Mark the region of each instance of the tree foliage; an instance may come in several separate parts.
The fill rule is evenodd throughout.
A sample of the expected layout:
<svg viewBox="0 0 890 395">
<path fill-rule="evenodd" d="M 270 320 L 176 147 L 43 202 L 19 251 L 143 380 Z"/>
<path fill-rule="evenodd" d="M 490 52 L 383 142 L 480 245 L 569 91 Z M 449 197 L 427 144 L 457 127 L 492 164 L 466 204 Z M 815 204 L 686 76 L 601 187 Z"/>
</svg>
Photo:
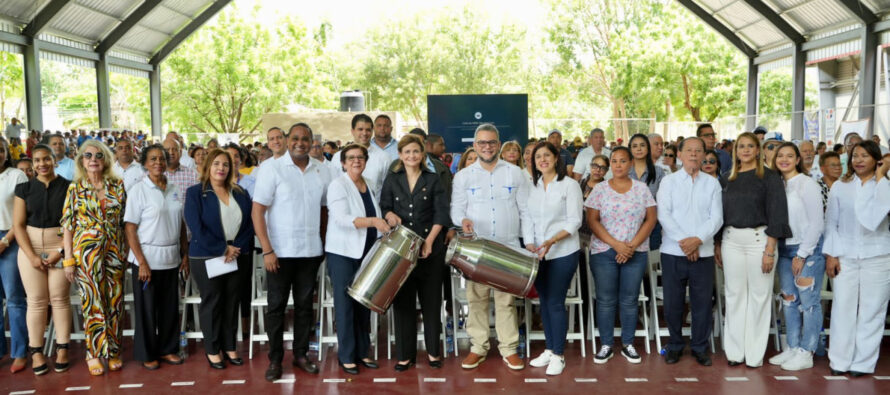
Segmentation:
<svg viewBox="0 0 890 395">
<path fill-rule="evenodd" d="M 252 133 L 259 128 L 261 114 L 281 111 L 289 104 L 301 104 L 311 108 L 323 108 L 332 106 L 332 83 L 326 76 L 325 63 L 316 60 L 323 52 L 323 44 L 312 37 L 303 25 L 290 18 L 271 26 L 248 21 L 239 9 L 230 9 L 219 16 L 216 22 L 199 30 L 165 61 L 162 73 L 165 123 L 188 132 L 209 133 Z"/>
</svg>

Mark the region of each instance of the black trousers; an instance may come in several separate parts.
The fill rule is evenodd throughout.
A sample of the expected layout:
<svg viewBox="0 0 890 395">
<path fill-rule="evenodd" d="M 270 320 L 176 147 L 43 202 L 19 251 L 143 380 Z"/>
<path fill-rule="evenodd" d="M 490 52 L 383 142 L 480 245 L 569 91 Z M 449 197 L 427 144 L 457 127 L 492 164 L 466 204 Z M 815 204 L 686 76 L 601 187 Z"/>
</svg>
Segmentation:
<svg viewBox="0 0 890 395">
<path fill-rule="evenodd" d="M 441 357 L 440 343 L 442 296 L 441 288 L 445 253 L 445 246 L 438 240 L 434 245 L 431 255 L 425 259 L 419 259 L 416 266 L 397 294 L 393 301 L 395 328 L 396 358 L 401 361 L 416 359 L 417 349 L 417 319 L 416 300 L 419 299 L 423 319 L 424 339 L 428 355 L 435 357 Z"/>
<path fill-rule="evenodd" d="M 236 351 L 236 335 L 238 323 L 239 281 L 238 271 L 225 274 L 212 278 L 207 278 L 206 259 L 190 258 L 190 268 L 199 290 L 201 298 L 199 309 L 199 317 L 202 330 L 204 347 L 207 354 L 217 354 L 221 351 Z"/>
<path fill-rule="evenodd" d="M 138 270 L 134 268 L 133 281 L 135 330 L 134 335 L 134 356 L 137 361 L 148 362 L 157 360 L 161 356 L 178 353 L 179 330 L 178 325 L 179 314 L 178 309 L 180 297 L 178 283 L 179 268 L 160 270 L 152 270 L 150 280 L 143 291 L 144 283 L 138 279 Z"/>
<path fill-rule="evenodd" d="M 310 336 L 315 326 L 315 321 L 313 317 L 313 295 L 316 284 L 318 270 L 323 258 L 323 256 L 308 258 L 279 258 L 279 268 L 278 273 L 266 272 L 268 292 L 268 308 L 265 318 L 266 329 L 270 344 L 269 359 L 271 363 L 281 363 L 284 354 L 283 337 L 285 326 L 285 313 L 287 308 L 288 296 L 292 291 L 294 303 L 294 333 L 293 350 L 295 358 L 305 356 L 308 350 Z"/>
<path fill-rule="evenodd" d="M 681 257 L 667 254 L 661 254 L 662 270 L 662 281 L 664 297 L 664 314 L 670 334 L 667 350 L 672 351 L 682 351 L 685 347 L 685 342 L 682 335 L 683 315 L 685 305 L 686 287 L 689 287 L 689 302 L 692 315 L 691 340 L 691 349 L 696 352 L 703 352 L 707 350 L 712 323 L 712 299 L 714 286 L 715 268 L 715 262 L 713 257 L 701 258 L 695 262 L 690 262 L 685 256 Z"/>
<path fill-rule="evenodd" d="M 240 310 L 240 316 L 243 318 L 249 318 L 252 298 L 251 292 L 252 288 L 251 283 L 252 278 L 251 271 L 253 268 L 253 254 L 252 250 L 248 253 L 241 254 L 237 258 L 238 269 L 236 273 L 238 277 L 238 303 Z M 250 328 L 244 328 L 244 330 L 248 330 Z"/>
</svg>

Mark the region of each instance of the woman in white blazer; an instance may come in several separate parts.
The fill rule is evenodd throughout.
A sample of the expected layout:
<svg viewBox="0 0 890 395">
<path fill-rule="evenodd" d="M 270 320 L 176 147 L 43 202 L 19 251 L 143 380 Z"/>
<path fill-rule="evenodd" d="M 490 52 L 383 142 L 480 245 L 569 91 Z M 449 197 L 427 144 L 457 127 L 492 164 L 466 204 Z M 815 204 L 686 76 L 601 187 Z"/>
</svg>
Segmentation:
<svg viewBox="0 0 890 395">
<path fill-rule="evenodd" d="M 328 273 L 331 279 L 337 328 L 339 364 L 347 374 L 358 374 L 358 364 L 375 370 L 378 366 L 368 355 L 370 344 L 370 311 L 347 295 L 347 290 L 360 266 L 363 259 L 378 238 L 391 229 L 382 217 L 378 203 L 362 174 L 369 156 L 366 148 L 355 144 L 349 144 L 341 151 L 340 160 L 346 172 L 332 181 L 327 191 L 328 223 L 325 246 Z"/>
</svg>

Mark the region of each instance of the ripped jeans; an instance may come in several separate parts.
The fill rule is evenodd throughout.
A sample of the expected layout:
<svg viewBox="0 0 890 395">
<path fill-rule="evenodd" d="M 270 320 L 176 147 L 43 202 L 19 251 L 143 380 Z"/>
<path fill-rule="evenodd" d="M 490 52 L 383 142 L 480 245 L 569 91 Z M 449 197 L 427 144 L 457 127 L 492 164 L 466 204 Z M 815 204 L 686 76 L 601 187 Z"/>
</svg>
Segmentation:
<svg viewBox="0 0 890 395">
<path fill-rule="evenodd" d="M 821 303 L 821 289 L 823 277 L 825 273 L 825 259 L 822 253 L 823 240 L 821 237 L 814 251 L 806 260 L 799 276 L 793 276 L 792 261 L 798 252 L 799 245 L 786 245 L 784 240 L 780 240 L 778 251 L 778 271 L 783 301 L 783 308 L 786 330 L 787 343 L 790 348 L 800 348 L 807 351 L 815 352 L 818 344 L 820 332 L 823 324 L 823 313 Z M 785 297 L 790 295 L 792 301 Z"/>
</svg>

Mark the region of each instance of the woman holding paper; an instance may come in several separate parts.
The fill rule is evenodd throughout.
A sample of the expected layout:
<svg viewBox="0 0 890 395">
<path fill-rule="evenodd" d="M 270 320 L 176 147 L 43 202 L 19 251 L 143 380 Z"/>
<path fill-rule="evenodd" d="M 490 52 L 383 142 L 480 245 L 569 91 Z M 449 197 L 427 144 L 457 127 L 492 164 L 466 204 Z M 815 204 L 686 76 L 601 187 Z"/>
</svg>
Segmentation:
<svg viewBox="0 0 890 395">
<path fill-rule="evenodd" d="M 183 205 L 177 197 L 182 193 L 174 183 L 168 183 L 165 175 L 168 154 L 161 145 L 155 144 L 143 150 L 138 160 L 149 176 L 130 188 L 124 217 L 127 239 L 130 249 L 128 261 L 134 265 L 133 285 L 135 325 L 134 348 L 135 359 L 141 362 L 146 369 L 153 370 L 159 368 L 159 360 L 172 365 L 182 364 L 183 360 L 176 354 L 178 347 L 178 305 L 179 301 L 178 272 L 188 272 L 186 227 L 182 219 Z"/>
<path fill-rule="evenodd" d="M 224 359 L 235 365 L 242 365 L 244 361 L 236 351 L 236 334 L 238 314 L 238 283 L 236 258 L 242 253 L 249 254 L 254 235 L 251 217 L 251 199 L 245 191 L 235 184 L 233 160 L 228 153 L 217 148 L 210 150 L 201 169 L 200 182 L 186 190 L 185 219 L 192 234 L 188 252 L 190 266 L 201 295 L 199 313 L 206 356 L 211 367 L 215 369 L 225 369 Z"/>
</svg>

